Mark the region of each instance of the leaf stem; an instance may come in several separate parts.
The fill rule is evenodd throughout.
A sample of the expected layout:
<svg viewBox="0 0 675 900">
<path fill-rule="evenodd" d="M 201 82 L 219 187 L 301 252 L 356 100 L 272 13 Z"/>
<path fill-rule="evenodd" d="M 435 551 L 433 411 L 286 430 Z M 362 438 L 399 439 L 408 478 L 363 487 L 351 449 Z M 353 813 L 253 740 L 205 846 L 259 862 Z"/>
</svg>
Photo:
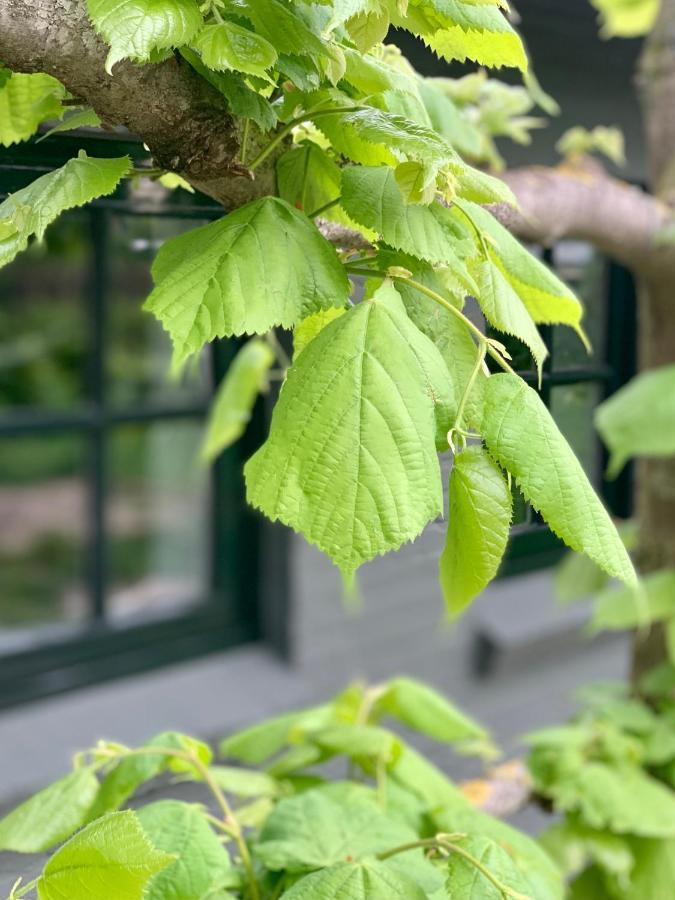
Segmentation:
<svg viewBox="0 0 675 900">
<path fill-rule="evenodd" d="M 488 347 L 488 341 L 484 339 L 478 343 L 478 351 L 475 364 L 470 377 L 466 385 L 459 404 L 454 424 L 450 430 L 448 436 L 448 442 L 454 453 L 454 449 L 452 437 L 455 432 L 459 432 L 464 436 L 461 426 L 468 399 L 483 365 Z"/>
<path fill-rule="evenodd" d="M 457 318 L 461 320 L 474 336 L 479 343 L 485 343 L 487 352 L 499 365 L 505 371 L 511 374 L 516 374 L 495 348 L 488 342 L 485 336 L 475 324 L 456 307 L 438 293 L 411 278 L 371 269 L 354 267 L 347 263 L 346 267 L 350 274 L 367 277 L 386 278 L 402 282 L 417 290 L 436 302 Z"/>
<path fill-rule="evenodd" d="M 291 120 L 281 128 L 266 146 L 261 149 L 261 150 L 248 167 L 250 171 L 254 171 L 298 124 L 299 125 L 308 120 L 315 120 L 318 118 L 333 115 L 338 115 L 360 111 L 367 108 L 362 106 L 352 106 L 354 107 L 324 108 L 317 108 L 309 110 L 301 115 Z"/>
<path fill-rule="evenodd" d="M 312 212 L 307 214 L 309 218 L 314 218 L 318 216 L 339 204 L 341 201 L 341 196 L 339 196 L 333 200 L 328 202 Z"/>
<path fill-rule="evenodd" d="M 265 335 L 265 339 L 268 344 L 276 355 L 278 361 L 283 369 L 286 370 L 291 366 L 292 362 L 278 338 L 274 329 L 270 329 Z"/>
<path fill-rule="evenodd" d="M 240 159 L 242 166 L 245 166 L 250 127 L 251 119 L 247 118 L 244 121 L 240 150 Z"/>
</svg>

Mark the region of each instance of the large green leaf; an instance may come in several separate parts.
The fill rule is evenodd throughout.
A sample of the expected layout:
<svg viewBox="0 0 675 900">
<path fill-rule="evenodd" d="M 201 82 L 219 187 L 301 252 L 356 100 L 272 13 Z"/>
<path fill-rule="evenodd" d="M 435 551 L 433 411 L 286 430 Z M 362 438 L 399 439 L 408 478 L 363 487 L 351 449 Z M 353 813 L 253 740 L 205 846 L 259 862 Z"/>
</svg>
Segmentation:
<svg viewBox="0 0 675 900">
<path fill-rule="evenodd" d="M 143 831 L 134 812 L 126 811 L 111 814 L 95 821 L 74 836 L 51 857 L 45 866 L 37 886 L 39 900 L 112 900 L 141 900 L 152 877 L 172 863 L 175 857 L 154 848 Z"/>
<path fill-rule="evenodd" d="M 176 363 L 180 364 L 207 342 L 219 337 L 249 333 L 264 333 L 276 325 L 288 327 L 320 308 L 345 305 L 349 291 L 349 283 L 335 251 L 306 217 L 279 198 L 265 197 L 240 208 L 221 219 L 166 242 L 157 254 L 152 271 L 156 285 L 145 305 L 161 322 L 173 339 Z"/>
<path fill-rule="evenodd" d="M 0 145 L 7 146 L 29 139 L 35 133 L 42 122 L 51 119 L 60 118 L 64 110 L 60 100 L 66 96 L 65 88 L 54 78 L 46 74 L 33 74 L 11 73 L 11 77 L 6 77 L 0 85 Z"/>
<path fill-rule="evenodd" d="M 298 8 L 302 4 L 291 4 L 278 0 L 224 0 L 224 10 L 238 16 L 245 16 L 254 26 L 256 31 L 272 44 L 280 54 L 290 54 L 307 55 L 317 58 L 329 52 L 328 47 L 302 16 Z"/>
<path fill-rule="evenodd" d="M 450 477 L 449 500 L 449 518 L 445 544 L 439 563 L 440 581 L 448 611 L 452 615 L 458 615 L 483 590 L 496 575 L 507 545 L 512 512 L 512 494 L 500 470 L 480 446 L 473 445 L 456 455 Z"/>
<path fill-rule="evenodd" d="M 622 586 L 618 588 L 609 587 L 598 594 L 594 604 L 593 614 L 589 627 L 592 632 L 603 630 L 624 630 L 668 619 L 675 615 L 675 571 L 667 569 L 648 574 L 641 579 L 640 590 L 629 586 Z"/>
<path fill-rule="evenodd" d="M 326 552 L 345 573 L 353 573 L 361 563 L 415 538 L 442 509 L 440 470 L 435 448 L 438 419 L 446 428 L 452 414 L 447 386 L 448 371 L 437 349 L 411 322 L 394 287 L 387 282 L 371 299 L 363 302 L 326 326 L 295 360 L 274 411 L 269 439 L 245 466 L 248 500 L 273 520 L 281 520 Z"/>
<path fill-rule="evenodd" d="M 540 373 L 545 359 L 548 355 L 548 350 L 528 310 L 501 270 L 494 262 L 488 253 L 487 257 L 475 263 L 471 268 L 478 287 L 477 298 L 488 321 L 500 332 L 518 337 L 530 350 Z"/>
<path fill-rule="evenodd" d="M 486 870 L 503 886 L 523 900 L 527 896 L 528 884 L 526 879 L 517 867 L 507 851 L 494 841 L 482 835 L 474 835 L 455 839 L 455 843 L 473 859 L 456 852 L 451 853 L 448 862 L 448 878 L 446 884 L 446 892 L 449 900 L 503 900 L 506 892 L 489 879 L 479 866 Z M 479 867 L 471 860 L 478 862 Z"/>
<path fill-rule="evenodd" d="M 234 70 L 266 79 L 270 78 L 267 71 L 276 62 L 277 53 L 273 45 L 263 37 L 248 29 L 229 21 L 207 25 L 196 35 L 191 45 L 200 52 L 205 65 L 216 71 Z"/>
<path fill-rule="evenodd" d="M 405 203 L 392 169 L 388 167 L 353 166 L 345 168 L 342 173 L 342 204 L 349 215 L 357 222 L 377 232 L 387 244 L 421 259 L 440 265 L 448 265 L 456 269 L 464 269 L 466 279 L 468 274 L 461 258 L 472 249 L 465 223 L 452 210 L 437 203 L 428 206 Z"/>
<path fill-rule="evenodd" d="M 611 519 L 593 490 L 580 464 L 536 392 L 517 376 L 509 374 L 497 374 L 487 379 L 483 390 L 484 408 L 482 433 L 489 452 L 517 481 L 524 495 L 542 514 L 551 527 L 572 549 L 585 553 L 609 574 L 632 585 L 637 582 L 631 561 Z"/>
<path fill-rule="evenodd" d="M 90 768 L 80 768 L 40 791 L 0 820 L 0 849 L 24 853 L 37 853 L 48 849 L 69 837 L 83 824 L 98 792 L 99 782 Z"/>
<path fill-rule="evenodd" d="M 624 894 L 619 891 L 616 895 L 623 900 L 663 900 L 671 895 L 675 884 L 675 840 L 636 840 L 631 841 L 631 847 L 635 861 L 635 867 L 631 874 L 630 885 Z"/>
<path fill-rule="evenodd" d="M 84 205 L 93 199 L 112 193 L 129 170 L 130 162 L 128 157 L 106 159 L 89 157 L 82 150 L 78 157 L 70 160 L 63 166 L 38 178 L 29 185 L 9 196 L 0 206 L 0 267 L 9 262 L 21 251 L 25 249 L 31 236 L 42 238 L 47 227 L 65 210 Z"/>
<path fill-rule="evenodd" d="M 125 58 L 147 61 L 154 51 L 170 49 L 190 42 L 202 26 L 203 20 L 196 0 L 87 0 L 88 12 L 94 26 L 111 47 L 106 62 L 106 71 L 111 74 L 114 64 Z"/>
<path fill-rule="evenodd" d="M 611 453 L 609 476 L 616 476 L 631 457 L 666 457 L 675 455 L 675 364 L 641 373 L 613 395 L 597 409 L 595 419 L 598 430 Z"/>
<path fill-rule="evenodd" d="M 174 855 L 177 859 L 153 877 L 144 896 L 144 900 L 203 900 L 223 885 L 231 869 L 230 857 L 207 821 L 202 806 L 171 800 L 164 800 L 141 807 L 137 814 L 142 828 L 156 848 Z"/>
<path fill-rule="evenodd" d="M 499 267 L 504 277 L 523 302 L 535 322 L 546 324 L 565 324 L 574 328 L 585 342 L 585 336 L 581 327 L 583 308 L 577 297 L 555 274 L 529 251 L 485 209 L 466 200 L 457 200 L 457 204 L 471 219 L 483 234 L 490 249 L 491 258 Z"/>
<path fill-rule="evenodd" d="M 398 677 L 389 682 L 383 694 L 376 700 L 375 711 L 392 715 L 409 727 L 434 739 L 450 744 L 469 739 L 486 737 L 485 729 L 452 704 L 441 694 L 427 685 L 408 677 Z"/>
<path fill-rule="evenodd" d="M 322 868 L 349 859 L 357 861 L 386 850 L 415 840 L 416 834 L 404 824 L 387 816 L 375 802 L 367 803 L 361 800 L 331 796 L 331 789 L 316 788 L 280 801 L 265 823 L 255 850 L 256 855 L 269 869 L 299 872 Z"/>
<path fill-rule="evenodd" d="M 366 860 L 359 862 L 340 862 L 300 879 L 291 889 L 282 895 L 287 900 L 367 900 L 423 900 L 427 895 L 415 882 L 386 864 L 375 860 Z"/>
<path fill-rule="evenodd" d="M 213 460 L 243 434 L 250 419 L 252 410 L 258 395 L 267 383 L 267 373 L 275 358 L 272 349 L 262 340 L 255 338 L 249 341 L 238 351 L 217 391 L 210 416 L 202 450 L 202 457 L 208 461 Z"/>
</svg>

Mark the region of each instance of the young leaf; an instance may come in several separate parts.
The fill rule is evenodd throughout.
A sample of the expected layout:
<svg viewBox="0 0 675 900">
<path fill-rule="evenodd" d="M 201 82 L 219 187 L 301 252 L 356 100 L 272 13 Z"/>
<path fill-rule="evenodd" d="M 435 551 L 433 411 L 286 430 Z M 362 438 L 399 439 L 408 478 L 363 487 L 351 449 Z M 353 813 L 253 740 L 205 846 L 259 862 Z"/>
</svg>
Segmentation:
<svg viewBox="0 0 675 900">
<path fill-rule="evenodd" d="M 375 711 L 394 716 L 410 728 L 428 736 L 435 740 L 451 744 L 470 739 L 486 737 L 485 729 L 467 716 L 433 688 L 411 678 L 399 677 L 389 682 L 385 691 L 378 699 L 375 706 Z"/>
<path fill-rule="evenodd" d="M 608 472 L 609 477 L 617 476 L 630 457 L 665 457 L 675 455 L 675 364 L 641 373 L 599 406 L 595 416 L 595 424 L 611 455 Z"/>
<path fill-rule="evenodd" d="M 49 75 L 40 73 L 34 74 L 12 73 L 0 85 L 0 145 L 7 147 L 28 139 L 33 136 L 43 121 L 60 118 L 64 110 L 61 101 L 66 95 L 65 88 L 54 78 Z"/>
<path fill-rule="evenodd" d="M 231 863 L 229 855 L 208 823 L 201 806 L 172 800 L 163 800 L 142 807 L 137 813 L 138 819 L 146 835 L 157 849 L 172 854 L 175 860 L 153 877 L 144 895 L 145 900 L 204 900 L 220 887 L 231 873 Z"/>
<path fill-rule="evenodd" d="M 243 434 L 250 419 L 252 410 L 259 393 L 266 386 L 268 370 L 274 361 L 274 354 L 271 348 L 262 340 L 255 338 L 250 340 L 238 351 L 217 391 L 213 404 L 202 449 L 202 458 L 206 461 L 212 461 L 225 449 L 235 442 Z"/>
<path fill-rule="evenodd" d="M 346 305 L 350 285 L 335 251 L 308 219 L 279 198 L 266 197 L 245 205 L 216 222 L 208 224 L 166 242 L 159 251 L 152 268 L 155 287 L 144 306 L 161 321 L 173 340 L 176 364 L 180 364 L 207 342 L 219 337 L 249 333 L 264 333 L 276 325 L 291 327 L 308 314 L 321 308 Z"/>
<path fill-rule="evenodd" d="M 341 175 L 339 166 L 322 148 L 312 141 L 306 141 L 298 146 L 289 150 L 281 156 L 277 162 L 277 184 L 280 197 L 288 203 L 309 215 L 340 196 Z"/>
<path fill-rule="evenodd" d="M 457 200 L 456 204 L 465 212 L 485 237 L 489 247 L 491 257 L 513 289 L 517 293 L 535 322 L 545 324 L 565 324 L 575 329 L 585 343 L 586 338 L 581 325 L 584 310 L 577 297 L 556 275 L 530 252 L 485 209 L 466 200 Z"/>
<path fill-rule="evenodd" d="M 371 298 L 354 307 L 323 329 L 293 364 L 273 416 L 269 439 L 244 467 L 249 502 L 273 520 L 282 520 L 324 551 L 347 574 L 353 573 L 361 563 L 413 539 L 441 511 L 442 497 L 439 466 L 435 448 L 437 420 L 445 427 L 451 416 L 447 369 L 436 347 L 408 320 L 399 294 L 388 282 Z"/>
<path fill-rule="evenodd" d="M 238 797 L 246 797 L 277 796 L 280 791 L 279 782 L 265 772 L 233 766 L 224 766 L 218 765 L 210 767 L 210 773 L 213 779 L 224 792 L 230 793 Z"/>
<path fill-rule="evenodd" d="M 449 499 L 449 519 L 444 549 L 439 561 L 440 581 L 448 612 L 454 616 L 462 612 L 496 575 L 507 545 L 512 512 L 512 494 L 500 470 L 480 446 L 474 444 L 455 456 L 450 478 Z"/>
<path fill-rule="evenodd" d="M 340 862 L 306 876 L 295 883 L 283 896 L 287 900 L 339 900 L 346 897 L 350 900 L 422 900 L 428 896 L 414 881 L 385 863 L 374 860 L 365 860 L 361 862 Z"/>
<path fill-rule="evenodd" d="M 294 359 L 298 356 L 307 345 L 331 322 L 345 313 L 346 309 L 331 307 L 313 314 L 302 320 L 296 327 L 293 332 L 293 339 Z"/>
<path fill-rule="evenodd" d="M 415 204 L 406 204 L 397 183 L 394 171 L 387 167 L 354 166 L 345 168 L 342 173 L 342 204 L 346 212 L 358 223 L 376 231 L 387 244 L 421 259 L 439 265 L 447 265 L 463 271 L 463 278 L 470 278 L 461 257 L 473 249 L 466 226 L 455 212 L 437 203 L 426 206 Z"/>
<path fill-rule="evenodd" d="M 357 861 L 402 844 L 415 840 L 416 836 L 407 826 L 388 817 L 375 802 L 365 803 L 360 800 L 332 796 L 330 790 L 316 788 L 295 796 L 281 800 L 264 825 L 254 852 L 269 869 L 299 872 L 326 867 L 350 858 Z"/>
<path fill-rule="evenodd" d="M 518 900 L 526 900 L 529 885 L 505 849 L 491 839 L 481 835 L 453 839 L 463 851 L 450 853 L 448 864 L 448 878 L 446 884 L 447 897 L 451 900 L 465 900 L 470 897 L 479 900 L 501 900 L 505 897 L 518 897 Z"/>
<path fill-rule="evenodd" d="M 248 29 L 229 21 L 204 26 L 192 41 L 192 46 L 200 52 L 203 62 L 207 67 L 216 71 L 234 70 L 265 79 L 270 79 L 267 70 L 276 63 L 277 53 L 273 45 L 263 37 Z"/>
<path fill-rule="evenodd" d="M 280 54 L 296 54 L 300 56 L 306 55 L 315 58 L 320 58 L 329 52 L 329 45 L 322 40 L 299 14 L 298 4 L 292 5 L 279 0 L 227 0 L 224 7 L 235 15 L 245 17 L 254 25 L 256 32 L 272 44 Z"/>
<path fill-rule="evenodd" d="M 45 865 L 37 886 L 39 900 L 109 900 L 114 894 L 115 900 L 141 900 L 152 877 L 172 863 L 175 857 L 154 848 L 143 831 L 134 812 L 125 811 L 111 814 L 93 822 L 73 837 L 56 852 Z"/>
<path fill-rule="evenodd" d="M 675 614 L 675 571 L 666 569 L 647 574 L 641 578 L 640 591 L 631 586 L 609 587 L 597 595 L 589 628 L 592 633 L 602 630 L 622 630 L 668 619 Z"/>
<path fill-rule="evenodd" d="M 39 143 L 55 134 L 86 127 L 89 128 L 95 128 L 101 126 L 101 120 L 94 110 L 89 108 L 83 108 L 72 113 L 65 118 L 59 123 L 44 133 L 36 140 L 36 144 Z"/>
<path fill-rule="evenodd" d="M 386 38 L 390 25 L 389 13 L 384 9 L 370 9 L 370 5 L 366 2 L 354 4 L 363 8 L 357 13 L 353 13 L 350 9 L 351 15 L 346 22 L 346 27 L 349 35 L 358 49 L 363 53 L 369 51 L 372 47 L 381 42 Z"/>
<path fill-rule="evenodd" d="M 379 759 L 388 765 L 394 762 L 401 752 L 401 743 L 395 735 L 385 729 L 370 725 L 346 724 L 339 724 L 308 734 L 307 739 L 317 746 L 328 756 L 345 755 L 351 759 L 358 760 L 370 758 Z"/>
<path fill-rule="evenodd" d="M 106 159 L 88 157 L 82 150 L 77 158 L 69 160 L 64 166 L 38 178 L 29 185 L 9 196 L 0 206 L 0 266 L 7 264 L 21 251 L 25 249 L 31 236 L 41 239 L 47 227 L 64 211 L 85 204 L 98 197 L 111 194 L 130 168 L 129 157 Z"/>
<path fill-rule="evenodd" d="M 488 321 L 499 331 L 517 337 L 530 349 L 540 375 L 544 361 L 548 355 L 548 350 L 530 314 L 518 295 L 513 289 L 506 278 L 489 256 L 472 265 L 470 269 L 476 280 L 478 287 L 477 299 Z"/>
<path fill-rule="evenodd" d="M 428 808 L 451 808 L 468 806 L 469 802 L 463 794 L 440 769 L 409 745 L 404 745 L 401 753 L 393 766 L 388 772 L 389 778 L 396 784 L 410 793 Z"/>
<path fill-rule="evenodd" d="M 72 835 L 85 821 L 98 792 L 99 783 L 91 768 L 80 768 L 40 791 L 0 820 L 0 849 L 23 853 L 37 853 L 48 849 Z"/>
<path fill-rule="evenodd" d="M 248 765 L 256 765 L 260 764 L 283 748 L 289 741 L 291 735 L 298 730 L 306 730 L 319 729 L 335 722 L 335 717 L 332 707 L 327 704 L 281 715 L 252 726 L 227 737 L 221 742 L 220 751 L 223 756 L 233 758 Z"/>
<path fill-rule="evenodd" d="M 93 25 L 111 47 L 106 62 L 106 71 L 111 75 L 113 66 L 122 59 L 129 58 L 146 62 L 154 51 L 173 48 L 189 43 L 202 26 L 203 20 L 196 0 L 97 0 L 87 0 L 87 8 Z"/>
<path fill-rule="evenodd" d="M 497 374 L 487 379 L 483 392 L 484 408 L 482 433 L 489 452 L 497 462 L 514 476 L 526 498 L 539 510 L 551 527 L 572 549 L 585 553 L 609 574 L 631 584 L 636 584 L 636 577 L 631 561 L 611 519 L 593 490 L 580 464 L 536 392 L 515 375 Z"/>
</svg>

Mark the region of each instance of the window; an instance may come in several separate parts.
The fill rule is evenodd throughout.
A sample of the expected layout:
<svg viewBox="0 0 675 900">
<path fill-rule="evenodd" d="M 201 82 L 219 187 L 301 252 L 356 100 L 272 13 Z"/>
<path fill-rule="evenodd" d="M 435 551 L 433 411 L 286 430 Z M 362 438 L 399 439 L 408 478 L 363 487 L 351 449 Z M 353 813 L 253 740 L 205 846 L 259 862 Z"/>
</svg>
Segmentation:
<svg viewBox="0 0 675 900">
<path fill-rule="evenodd" d="M 258 636 L 257 585 L 258 519 L 245 509 L 241 466 L 261 430 L 260 416 L 245 444 L 225 453 L 211 472 L 197 461 L 203 422 L 214 383 L 219 381 L 235 349 L 234 342 L 219 342 L 178 380 L 168 380 L 170 344 L 157 322 L 140 308 L 151 287 L 149 265 L 161 241 L 222 214 L 220 207 L 185 191 L 130 193 L 128 185 L 116 195 L 65 215 L 48 230 L 44 243 L 33 245 L 0 273 L 0 687 L 0 705 L 220 648 Z M 83 145 L 91 155 L 114 156 L 137 151 L 138 144 L 68 137 L 3 152 L 0 158 L 0 195 L 12 191 L 61 163 Z"/>
</svg>

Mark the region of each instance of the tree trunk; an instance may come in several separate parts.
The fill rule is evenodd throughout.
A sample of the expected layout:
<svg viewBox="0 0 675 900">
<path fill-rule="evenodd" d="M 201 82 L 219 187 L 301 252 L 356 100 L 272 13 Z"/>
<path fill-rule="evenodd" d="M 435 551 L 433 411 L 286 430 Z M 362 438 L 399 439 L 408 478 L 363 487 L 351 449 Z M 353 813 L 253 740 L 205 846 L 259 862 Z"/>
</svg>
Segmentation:
<svg viewBox="0 0 675 900">
<path fill-rule="evenodd" d="M 645 42 L 638 69 L 638 83 L 644 118 L 650 186 L 659 199 L 672 206 L 675 199 L 675 0 L 662 0 L 661 12 L 655 27 Z M 666 567 L 675 568 L 675 458 L 641 460 L 637 468 L 636 504 L 639 527 L 638 565 L 641 571 L 647 572 Z M 642 277 L 639 287 L 639 368 L 644 370 L 675 363 L 675 273 L 671 265 L 660 266 L 657 257 L 653 270 Z M 634 684 L 640 676 L 667 657 L 663 628 L 655 625 L 647 635 L 636 634 L 634 641 L 632 671 Z"/>
</svg>

